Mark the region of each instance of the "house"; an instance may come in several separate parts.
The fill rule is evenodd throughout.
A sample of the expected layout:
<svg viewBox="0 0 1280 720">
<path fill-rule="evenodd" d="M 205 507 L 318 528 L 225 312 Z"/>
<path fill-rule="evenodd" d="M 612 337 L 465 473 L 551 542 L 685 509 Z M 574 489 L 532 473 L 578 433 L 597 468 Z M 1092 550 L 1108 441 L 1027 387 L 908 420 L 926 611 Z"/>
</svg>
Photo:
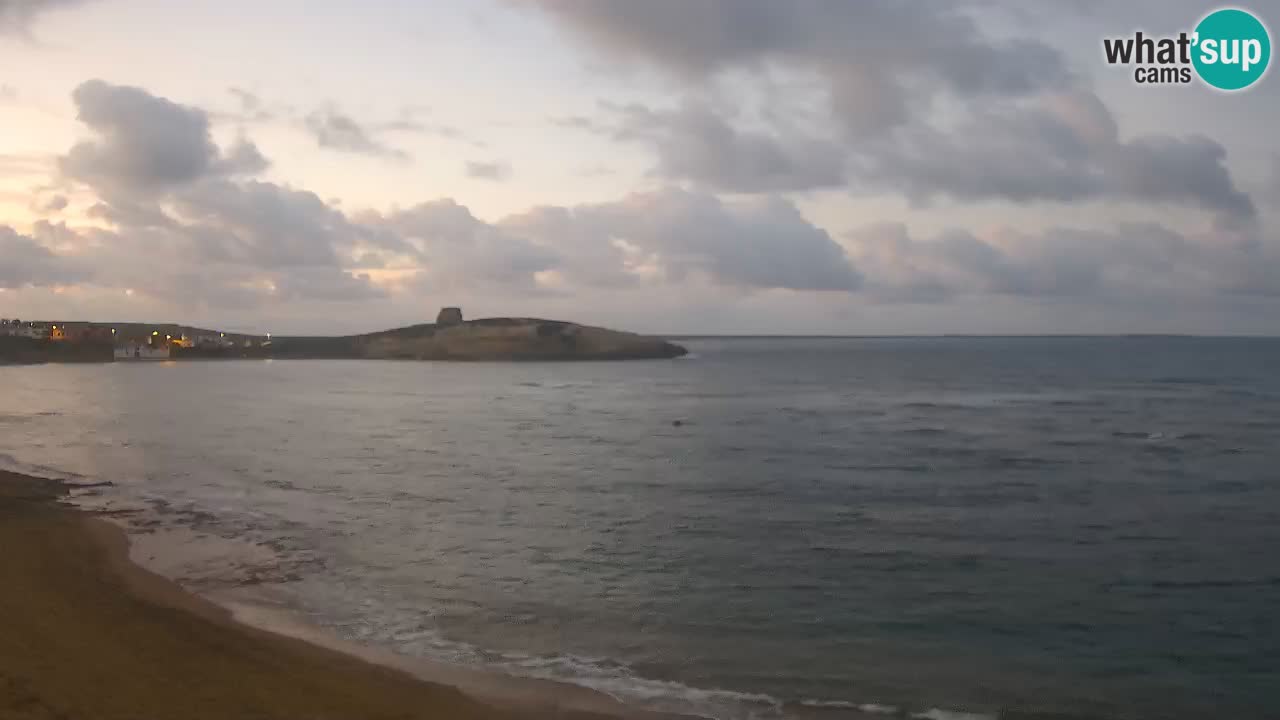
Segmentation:
<svg viewBox="0 0 1280 720">
<path fill-rule="evenodd" d="M 20 337 L 24 337 L 39 340 L 48 340 L 52 331 L 42 323 L 37 323 L 29 322 L 24 324 L 20 325 L 15 335 Z"/>
<path fill-rule="evenodd" d="M 149 335 L 123 337 L 118 335 L 114 346 L 113 355 L 117 361 L 141 360 L 170 360 L 173 337 L 167 335 L 162 337 L 158 331 L 154 331 Z"/>
<path fill-rule="evenodd" d="M 149 339 L 135 338 L 116 342 L 113 354 L 115 360 L 125 361 L 132 360 L 166 360 L 170 358 L 170 343 L 161 341 L 153 342 Z"/>
<path fill-rule="evenodd" d="M 81 322 L 79 323 L 67 323 L 56 326 L 61 334 L 61 338 L 55 337 L 51 339 L 61 339 L 68 342 L 81 343 L 100 343 L 111 342 L 114 338 L 114 330 L 107 326 Z"/>
<path fill-rule="evenodd" d="M 20 320 L 0 319 L 0 336 L 15 336 L 20 328 L 21 324 Z"/>
</svg>

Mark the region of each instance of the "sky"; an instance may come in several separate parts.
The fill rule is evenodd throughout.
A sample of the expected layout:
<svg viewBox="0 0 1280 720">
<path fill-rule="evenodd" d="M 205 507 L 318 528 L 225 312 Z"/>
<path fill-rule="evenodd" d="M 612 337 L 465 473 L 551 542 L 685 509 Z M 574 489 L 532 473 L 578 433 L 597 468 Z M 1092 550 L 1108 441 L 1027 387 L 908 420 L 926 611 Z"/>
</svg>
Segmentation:
<svg viewBox="0 0 1280 720">
<path fill-rule="evenodd" d="M 1224 93 L 1202 84 L 1138 85 L 1131 69 L 1105 63 L 1102 38 L 1187 31 L 1218 5 L 1190 0 L 959 0 L 947 3 L 893 0 L 219 0 L 0 0 L 0 317 L 183 323 L 248 332 L 347 333 L 432 321 L 439 306 L 460 305 L 467 316 L 534 316 L 669 334 L 1016 334 L 1109 333 L 1280 334 L 1280 79 L 1273 70 L 1244 92 Z M 1280 0 L 1243 5 L 1265 23 L 1280 22 Z"/>
</svg>

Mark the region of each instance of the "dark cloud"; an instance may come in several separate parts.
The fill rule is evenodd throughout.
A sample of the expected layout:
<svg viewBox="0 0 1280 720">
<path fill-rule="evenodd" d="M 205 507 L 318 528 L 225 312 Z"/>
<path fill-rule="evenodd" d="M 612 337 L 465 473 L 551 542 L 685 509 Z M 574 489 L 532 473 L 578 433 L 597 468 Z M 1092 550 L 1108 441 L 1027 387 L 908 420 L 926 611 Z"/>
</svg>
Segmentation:
<svg viewBox="0 0 1280 720">
<path fill-rule="evenodd" d="M 918 5 L 890 1 L 802 0 L 784 3 L 767 0 L 534 0 L 548 17 L 605 53 L 667 70 L 682 84 L 686 98 L 672 109 L 604 105 L 601 117 L 572 116 L 556 123 L 646 145 L 655 153 L 659 176 L 722 192 L 786 192 L 850 186 L 861 193 L 900 192 L 920 203 L 941 195 L 964 202 L 1000 201 L 1068 203 L 1097 200 L 1199 206 L 1227 223 L 1252 222 L 1254 203 L 1232 180 L 1222 145 L 1207 136 L 1140 135 L 1122 139 L 1110 112 L 1051 46 L 1035 40 L 1002 40 L 984 31 L 993 15 L 1025 20 L 988 2 Z M 790 123 L 787 112 L 770 111 L 788 94 L 809 97 L 799 107 L 820 116 L 816 122 Z"/>
<path fill-rule="evenodd" d="M 64 175 L 106 192 L 152 192 L 188 183 L 212 175 L 231 175 L 259 172 L 265 165 L 265 160 L 256 148 L 243 141 L 231 154 L 224 156 L 210 137 L 208 114 L 197 108 L 180 105 L 136 87 L 112 85 L 100 80 L 89 80 L 72 93 L 79 119 L 95 133 L 95 139 L 79 143 L 58 161 Z"/>
<path fill-rule="evenodd" d="M 674 111 L 656 111 L 636 104 L 612 109 L 619 121 L 610 133 L 619 140 L 640 142 L 652 148 L 658 158 L 657 174 L 669 179 L 687 179 L 705 187 L 731 192 L 787 192 L 844 185 L 844 164 L 847 151 L 840 143 L 795 135 L 784 137 L 775 132 L 746 131 L 739 129 L 705 103 L 686 103 Z"/>
<path fill-rule="evenodd" d="M 501 162 L 492 162 L 470 161 L 466 163 L 465 171 L 467 176 L 472 178 L 495 181 L 504 181 L 510 178 L 511 170 L 508 164 Z"/>
<path fill-rule="evenodd" d="M 25 34 L 37 16 L 46 12 L 62 8 L 67 8 L 82 4 L 88 0 L 0 0 L 0 36 L 10 33 Z"/>
<path fill-rule="evenodd" d="M 330 109 L 314 111 L 305 118 L 306 126 L 321 147 L 346 152 L 393 159 L 402 161 L 408 159 L 408 155 L 402 151 L 391 147 L 381 142 L 353 118 L 334 109 Z"/>
<path fill-rule="evenodd" d="M 1128 224 L 1111 231 L 1054 228 L 1038 233 L 999 231 L 980 237 L 966 230 L 949 230 L 931 238 L 916 238 L 901 224 L 886 224 L 867 227 L 849 234 L 846 242 L 854 259 L 868 275 L 868 291 L 884 299 L 911 302 L 936 302 L 963 295 L 1006 295 L 1030 298 L 1094 298 L 1121 303 L 1143 297 L 1184 297 L 1236 295 L 1269 295 L 1280 292 L 1280 273 L 1259 272 L 1258 268 L 1273 267 L 1280 251 L 1274 244 L 1253 242 L 1230 233 L 1195 236 L 1153 224 Z"/>
<path fill-rule="evenodd" d="M 949 4 L 914 5 L 886 0 L 798 0 L 782 3 L 771 0 L 648 0 L 534 0 L 547 15 L 607 53 L 664 68 L 684 78 L 701 81 L 731 69 L 761 69 L 774 64 L 821 77 L 844 126 L 855 132 L 877 131 L 906 121 L 913 103 L 925 108 L 938 93 L 958 95 L 1020 95 L 1066 84 L 1070 74 L 1061 55 L 1048 45 L 1028 40 L 1006 41 L 987 36 L 962 7 Z"/>
<path fill-rule="evenodd" d="M 91 276 L 88 267 L 79 258 L 57 254 L 35 238 L 20 234 L 8 226 L 0 225 L 0 258 L 4 259 L 0 264 L 0 288 L 12 289 L 71 284 L 85 281 Z"/>
<path fill-rule="evenodd" d="M 314 267 L 281 275 L 275 285 L 274 292 L 276 299 L 286 301 L 294 299 L 339 302 L 357 302 L 386 297 L 388 292 L 373 283 L 367 274 L 358 274 L 330 267 Z"/>
<path fill-rule="evenodd" d="M 1175 137 L 1149 134 L 1122 141 L 1111 113 L 1092 93 L 1074 92 L 1039 98 L 1032 102 L 982 108 L 969 116 L 959 125 L 942 130 L 922 125 L 901 129 L 891 142 L 877 143 L 855 156 L 860 180 L 873 190 L 891 187 L 921 202 L 940 195 L 966 201 L 996 200 L 1069 202 L 1090 199 L 1116 199 L 1151 204 L 1194 205 L 1230 218 L 1250 219 L 1256 212 L 1250 197 L 1237 188 L 1225 164 L 1226 152 L 1221 145 L 1204 136 Z"/>
<path fill-rule="evenodd" d="M 942 196 L 965 202 L 1006 201 L 1021 203 L 1043 201 L 1062 203 L 1103 200 L 1198 206 L 1231 223 L 1251 222 L 1256 212 L 1250 196 L 1237 187 L 1226 165 L 1226 149 L 1206 136 L 1142 135 L 1122 141 L 1113 115 L 1092 92 L 1078 90 L 992 103 L 955 112 L 947 126 L 939 127 L 927 120 L 913 121 L 865 143 L 818 138 L 795 129 L 743 130 L 709 103 L 687 102 L 668 112 L 637 105 L 602 105 L 602 119 L 567 118 L 559 124 L 649 146 L 657 156 L 656 174 L 668 180 L 689 181 L 709 190 L 736 193 L 788 192 L 847 187 L 860 193 L 899 192 L 920 204 Z"/>
</svg>

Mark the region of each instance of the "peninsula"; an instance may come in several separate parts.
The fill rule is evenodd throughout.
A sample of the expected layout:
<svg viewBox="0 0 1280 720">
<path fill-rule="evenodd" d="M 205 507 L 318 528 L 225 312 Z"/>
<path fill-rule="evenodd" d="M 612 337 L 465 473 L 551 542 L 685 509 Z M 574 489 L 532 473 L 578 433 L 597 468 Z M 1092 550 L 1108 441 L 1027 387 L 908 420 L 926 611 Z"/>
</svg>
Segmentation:
<svg viewBox="0 0 1280 720">
<path fill-rule="evenodd" d="M 237 358 L 342 359 L 382 359 L 456 361 L 585 361 L 677 358 L 686 354 L 686 349 L 661 338 L 562 321 L 531 318 L 490 318 L 465 321 L 459 308 L 443 308 L 434 322 L 358 335 L 338 336 L 281 336 L 234 333 L 173 324 L 0 321 L 0 363 L 87 362 Z"/>
</svg>

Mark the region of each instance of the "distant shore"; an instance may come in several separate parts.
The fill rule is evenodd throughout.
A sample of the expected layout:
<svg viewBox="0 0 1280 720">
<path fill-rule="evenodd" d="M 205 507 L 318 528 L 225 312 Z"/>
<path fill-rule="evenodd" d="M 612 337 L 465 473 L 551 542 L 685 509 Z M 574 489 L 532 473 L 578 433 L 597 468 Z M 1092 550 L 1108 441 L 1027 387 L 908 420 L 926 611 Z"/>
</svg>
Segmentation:
<svg viewBox="0 0 1280 720">
<path fill-rule="evenodd" d="M 63 483 L 0 471 L 0 672 L 0 717 L 32 719 L 120 720 L 141 718 L 325 720 L 442 718 L 503 720 L 653 718 L 657 715 L 629 711 L 606 697 L 582 688 L 454 670 L 455 682 L 428 682 L 399 669 L 236 622 L 228 610 L 189 593 L 129 561 L 127 537 L 118 526 L 56 502 L 68 489 Z"/>
<path fill-rule="evenodd" d="M 358 359 L 507 362 L 512 361 L 601 361 L 669 359 L 687 355 L 687 349 L 661 338 L 562 321 L 531 318 L 486 318 L 478 320 L 423 324 L 352 336 L 242 336 L 172 324 L 42 323 L 60 334 L 35 338 L 0 334 L 0 364 L 25 364 L 151 360 L 228 359 Z"/>
</svg>

